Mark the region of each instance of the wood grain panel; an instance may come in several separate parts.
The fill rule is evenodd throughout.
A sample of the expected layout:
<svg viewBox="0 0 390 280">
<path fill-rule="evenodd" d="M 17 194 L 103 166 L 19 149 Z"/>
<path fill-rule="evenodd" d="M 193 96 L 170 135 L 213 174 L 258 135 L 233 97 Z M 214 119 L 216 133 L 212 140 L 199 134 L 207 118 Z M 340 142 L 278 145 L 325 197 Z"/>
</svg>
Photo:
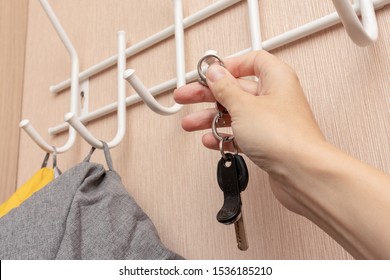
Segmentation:
<svg viewBox="0 0 390 280">
<path fill-rule="evenodd" d="M 112 151 L 114 165 L 128 191 L 153 220 L 165 244 L 188 259 L 351 259 L 350 255 L 311 222 L 284 209 L 274 197 L 269 187 L 267 175 L 247 159 L 251 179 L 243 197 L 244 209 L 250 247 L 247 252 L 239 252 L 236 247 L 233 227 L 219 224 L 214 217 L 222 204 L 222 195 L 216 183 L 215 173 L 219 152 L 205 150 L 200 141 L 203 132 L 189 133 L 183 131 L 179 123 L 186 114 L 214 105 L 210 104 L 189 105 L 173 116 L 158 116 L 141 103 L 127 108 L 127 133 L 122 143 Z M 273 52 L 296 69 L 318 122 L 328 139 L 338 147 L 385 171 L 390 173 L 389 144 L 388 138 L 389 126 L 389 60 L 390 8 L 378 12 L 380 38 L 375 45 L 362 49 L 352 43 L 340 25 L 279 49 Z M 79 53 L 81 68 L 84 69 L 116 52 L 116 30 L 123 29 L 128 33 L 127 46 L 133 44 L 172 24 L 173 20 L 171 1 L 85 0 L 49 0 Z M 47 128 L 61 122 L 68 109 L 69 90 L 54 96 L 47 91 L 49 86 L 69 77 L 70 68 L 68 56 L 38 3 L 34 1 L 30 3 L 23 105 L 23 117 L 30 118 L 45 138 L 57 146 L 65 142 L 67 134 L 49 138 L 46 132 Z M 223 57 L 250 46 L 246 0 L 242 2 L 185 31 L 186 71 L 194 70 L 198 60 L 207 49 L 215 49 Z M 266 39 L 334 11 L 329 1 L 305 0 L 301 1 L 265 0 L 260 2 L 262 33 Z M 127 60 L 127 67 L 135 69 L 147 87 L 151 87 L 175 76 L 174 38 L 170 38 Z M 96 109 L 116 99 L 116 75 L 114 67 L 90 79 L 90 110 Z M 23 133 L 21 139 L 18 183 L 23 182 L 38 168 L 44 153 Z M 59 165 L 64 171 L 82 160 L 90 148 L 79 136 L 75 146 L 68 152 L 59 156 Z M 87 127 L 100 138 L 108 140 L 115 135 L 116 118 L 113 114 L 105 118 L 91 122 Z M 184 15 L 187 16 L 214 2 L 210 0 L 184 1 Z M 166 105 L 174 103 L 169 91 L 157 100 Z M 102 153 L 97 152 L 92 160 L 104 163 Z M 128 86 L 127 95 L 136 94 Z"/>
<path fill-rule="evenodd" d="M 0 193 L 0 203 L 6 200 L 16 189 L 17 165 L 19 146 L 19 129 L 18 124 L 20 120 L 21 110 L 23 81 L 24 59 L 26 37 L 28 1 L 19 1 L 5 0 L 0 2 L 0 100 L 0 129 L 1 133 L 0 148 L 0 178 L 2 178 L 2 185 Z"/>
</svg>

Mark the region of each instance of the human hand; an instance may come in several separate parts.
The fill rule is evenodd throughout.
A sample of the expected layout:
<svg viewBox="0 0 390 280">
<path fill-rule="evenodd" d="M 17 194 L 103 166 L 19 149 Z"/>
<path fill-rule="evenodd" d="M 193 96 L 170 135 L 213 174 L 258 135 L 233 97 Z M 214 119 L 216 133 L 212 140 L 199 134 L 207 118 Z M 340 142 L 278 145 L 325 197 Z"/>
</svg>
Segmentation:
<svg viewBox="0 0 390 280">
<path fill-rule="evenodd" d="M 243 56 L 227 59 L 224 62 L 226 69 L 217 64 L 211 65 L 207 70 L 206 75 L 209 88 L 197 83 L 189 84 L 175 90 L 174 95 L 176 102 L 186 104 L 204 102 L 212 102 L 216 100 L 226 108 L 231 117 L 225 118 L 227 126 L 231 125 L 235 139 L 240 151 L 246 154 L 253 162 L 266 171 L 272 173 L 280 173 L 291 158 L 296 156 L 300 149 L 306 149 L 311 145 L 325 140 L 315 121 L 312 113 L 295 72 L 286 64 L 274 56 L 264 51 L 249 53 Z M 190 114 L 183 119 L 182 126 L 187 131 L 201 130 L 210 128 L 213 119 L 216 113 L 216 109 L 207 109 L 200 112 Z M 202 141 L 205 146 L 212 149 L 219 149 L 219 141 L 209 132 L 203 136 Z M 240 77 L 256 75 L 260 81 L 247 80 Z M 233 150 L 232 144 L 227 144 L 227 149 Z"/>
<path fill-rule="evenodd" d="M 327 142 L 317 125 L 296 74 L 290 67 L 272 55 L 264 51 L 260 51 L 233 58 L 224 60 L 226 69 L 216 64 L 211 65 L 206 72 L 208 88 L 198 83 L 193 83 L 175 90 L 174 95 L 176 102 L 185 104 L 218 101 L 228 110 L 231 119 L 226 119 L 226 125 L 231 125 L 239 150 L 244 153 L 256 164 L 269 173 L 270 186 L 276 198 L 288 209 L 304 216 L 315 223 L 331 236 L 356 258 L 390 259 L 390 225 L 378 221 L 387 221 L 387 216 L 390 211 L 390 176 L 346 154 Z M 185 130 L 192 131 L 210 128 L 217 109 L 208 109 L 190 114 L 183 119 L 182 125 Z M 205 146 L 212 149 L 219 149 L 219 143 L 210 131 L 201 139 Z M 239 78 L 253 74 L 259 78 L 258 82 Z"/>
</svg>

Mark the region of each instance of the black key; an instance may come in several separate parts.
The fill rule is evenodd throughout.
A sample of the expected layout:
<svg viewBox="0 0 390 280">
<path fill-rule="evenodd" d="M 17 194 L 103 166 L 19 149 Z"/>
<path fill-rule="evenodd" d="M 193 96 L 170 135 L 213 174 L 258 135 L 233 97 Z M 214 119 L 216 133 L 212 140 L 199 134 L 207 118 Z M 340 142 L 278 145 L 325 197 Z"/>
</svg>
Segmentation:
<svg viewBox="0 0 390 280">
<path fill-rule="evenodd" d="M 222 158 L 218 163 L 217 172 L 217 178 L 219 186 L 223 192 L 224 196 L 224 202 L 222 207 L 217 215 L 217 220 L 221 223 L 225 224 L 229 224 L 233 223 L 238 219 L 241 212 L 241 203 L 240 192 L 239 175 L 237 164 L 236 156 L 230 153 L 225 153 L 226 159 Z"/>
<path fill-rule="evenodd" d="M 249 178 L 247 167 L 243 158 L 237 154 L 225 153 L 225 158 L 222 157 L 218 163 L 217 176 L 218 183 L 224 194 L 224 203 L 217 215 L 217 220 L 221 223 L 228 225 L 234 223 L 234 227 L 235 231 L 238 248 L 241 250 L 248 250 L 248 244 L 241 208 L 241 201 L 240 192 L 244 190 L 247 186 Z"/>
<path fill-rule="evenodd" d="M 245 190 L 248 184 L 249 180 L 249 175 L 246 163 L 245 163 L 244 159 L 241 155 L 237 154 L 232 155 L 235 157 L 238 171 L 238 178 L 240 190 L 241 192 Z"/>
</svg>

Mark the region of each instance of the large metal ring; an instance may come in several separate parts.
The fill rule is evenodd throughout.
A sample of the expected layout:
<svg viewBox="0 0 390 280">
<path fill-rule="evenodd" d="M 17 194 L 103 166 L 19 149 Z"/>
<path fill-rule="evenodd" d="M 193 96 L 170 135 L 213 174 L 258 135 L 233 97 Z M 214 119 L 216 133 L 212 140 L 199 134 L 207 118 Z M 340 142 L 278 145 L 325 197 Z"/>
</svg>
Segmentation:
<svg viewBox="0 0 390 280">
<path fill-rule="evenodd" d="M 209 86 L 207 84 L 206 77 L 205 73 L 203 73 L 202 69 L 202 65 L 205 61 L 207 64 L 211 64 L 212 63 L 207 63 L 207 59 L 208 60 L 211 58 L 213 58 L 220 62 L 219 63 L 219 64 L 224 67 L 224 64 L 220 57 L 214 54 L 207 54 L 199 60 L 197 67 L 197 69 L 199 77 L 199 82 L 205 86 Z"/>
</svg>

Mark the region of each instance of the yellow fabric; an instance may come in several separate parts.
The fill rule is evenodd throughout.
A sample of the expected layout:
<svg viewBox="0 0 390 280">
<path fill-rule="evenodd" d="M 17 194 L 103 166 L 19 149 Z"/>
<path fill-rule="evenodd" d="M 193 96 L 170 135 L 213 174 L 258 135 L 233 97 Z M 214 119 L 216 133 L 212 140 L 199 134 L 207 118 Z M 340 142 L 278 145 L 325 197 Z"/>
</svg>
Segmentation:
<svg viewBox="0 0 390 280">
<path fill-rule="evenodd" d="M 25 183 L 19 188 L 17 190 L 9 199 L 0 206 L 0 217 L 4 216 L 12 209 L 17 207 L 21 204 L 33 194 L 41 189 L 54 179 L 54 171 L 52 168 L 48 168 L 44 167 L 38 171 Z"/>
</svg>

